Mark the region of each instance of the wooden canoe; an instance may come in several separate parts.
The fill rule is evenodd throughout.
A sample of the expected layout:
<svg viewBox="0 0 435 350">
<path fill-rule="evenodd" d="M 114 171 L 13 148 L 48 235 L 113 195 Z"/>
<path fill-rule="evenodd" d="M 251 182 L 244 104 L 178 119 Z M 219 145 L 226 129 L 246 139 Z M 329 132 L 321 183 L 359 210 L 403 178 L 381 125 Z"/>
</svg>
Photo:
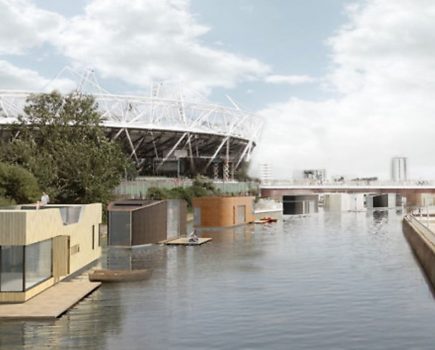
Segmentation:
<svg viewBox="0 0 435 350">
<path fill-rule="evenodd" d="M 143 280 L 149 278 L 151 275 L 151 270 L 147 269 L 141 269 L 137 270 L 96 270 L 90 273 L 89 274 L 89 281 L 108 282 L 122 282 Z"/>
</svg>

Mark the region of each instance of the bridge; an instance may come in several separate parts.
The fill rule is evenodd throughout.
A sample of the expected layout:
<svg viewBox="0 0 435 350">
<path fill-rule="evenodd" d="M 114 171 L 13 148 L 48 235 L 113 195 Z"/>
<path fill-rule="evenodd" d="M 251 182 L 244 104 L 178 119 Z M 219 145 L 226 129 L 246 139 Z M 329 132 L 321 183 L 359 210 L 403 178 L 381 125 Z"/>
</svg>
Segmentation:
<svg viewBox="0 0 435 350">
<path fill-rule="evenodd" d="M 392 193 L 397 193 L 407 198 L 407 203 L 413 205 L 417 204 L 419 195 L 424 194 L 433 194 L 435 197 L 435 182 L 429 181 L 409 181 L 405 183 L 384 182 L 364 183 L 305 183 L 286 181 L 277 182 L 260 185 L 260 192 L 262 197 L 272 198 L 276 200 L 281 200 L 283 195 L 315 194 L 330 193 L 369 193 L 373 194 Z"/>
</svg>

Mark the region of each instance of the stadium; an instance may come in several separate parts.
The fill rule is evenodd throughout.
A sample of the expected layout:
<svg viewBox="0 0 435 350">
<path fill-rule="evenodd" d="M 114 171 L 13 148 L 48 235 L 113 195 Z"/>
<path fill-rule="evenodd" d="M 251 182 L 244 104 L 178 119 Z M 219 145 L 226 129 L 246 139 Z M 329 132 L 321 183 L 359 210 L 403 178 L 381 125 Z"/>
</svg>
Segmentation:
<svg viewBox="0 0 435 350">
<path fill-rule="evenodd" d="M 103 118 L 102 124 L 106 130 L 108 137 L 120 143 L 127 154 L 135 163 L 141 175 L 183 176 L 190 177 L 200 174 L 229 181 L 239 169 L 250 159 L 263 125 L 262 119 L 255 114 L 244 111 L 229 97 L 230 107 L 210 103 L 202 95 L 172 84 L 159 83 L 153 85 L 148 96 L 124 95 L 111 94 L 100 86 L 93 71 L 89 70 L 81 74 L 66 66 L 51 83 L 64 78 L 67 73 L 77 82 L 74 89 L 81 93 L 93 95 Z M 0 90 L 0 128 L 17 121 L 17 117 L 22 114 L 27 97 L 32 94 L 54 90 L 49 85 L 41 91 Z"/>
</svg>

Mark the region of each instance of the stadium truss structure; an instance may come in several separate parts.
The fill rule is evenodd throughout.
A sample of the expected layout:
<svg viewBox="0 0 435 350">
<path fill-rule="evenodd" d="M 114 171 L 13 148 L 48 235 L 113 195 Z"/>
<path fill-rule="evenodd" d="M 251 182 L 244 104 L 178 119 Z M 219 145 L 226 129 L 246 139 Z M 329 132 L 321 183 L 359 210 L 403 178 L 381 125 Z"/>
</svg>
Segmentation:
<svg viewBox="0 0 435 350">
<path fill-rule="evenodd" d="M 163 83 L 153 84 L 149 96 L 136 96 L 111 94 L 100 86 L 93 71 L 89 70 L 83 73 L 79 73 L 66 66 L 52 82 L 68 74 L 76 81 L 75 89 L 78 93 L 93 95 L 103 118 L 102 124 L 105 128 L 110 139 L 118 141 L 136 164 L 142 175 L 191 176 L 201 174 L 216 178 L 230 179 L 236 170 L 249 160 L 263 126 L 263 121 L 259 116 L 242 110 L 231 98 L 227 97 L 232 106 L 228 107 L 210 103 L 198 93 L 186 92 L 179 85 L 176 89 Z M 22 115 L 26 100 L 30 95 L 39 92 L 0 90 L 0 128 L 17 121 L 17 116 Z M 42 91 L 51 91 L 56 84 L 50 83 Z"/>
</svg>

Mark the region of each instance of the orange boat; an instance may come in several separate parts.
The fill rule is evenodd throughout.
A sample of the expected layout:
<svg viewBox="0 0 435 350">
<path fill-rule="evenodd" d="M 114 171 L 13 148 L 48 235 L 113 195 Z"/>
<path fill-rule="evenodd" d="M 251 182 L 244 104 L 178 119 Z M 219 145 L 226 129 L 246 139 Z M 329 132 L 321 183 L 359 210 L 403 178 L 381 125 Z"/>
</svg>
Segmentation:
<svg viewBox="0 0 435 350">
<path fill-rule="evenodd" d="M 264 222 L 269 223 L 277 222 L 277 219 L 276 218 L 268 217 L 264 217 L 260 219 L 260 220 Z"/>
</svg>

